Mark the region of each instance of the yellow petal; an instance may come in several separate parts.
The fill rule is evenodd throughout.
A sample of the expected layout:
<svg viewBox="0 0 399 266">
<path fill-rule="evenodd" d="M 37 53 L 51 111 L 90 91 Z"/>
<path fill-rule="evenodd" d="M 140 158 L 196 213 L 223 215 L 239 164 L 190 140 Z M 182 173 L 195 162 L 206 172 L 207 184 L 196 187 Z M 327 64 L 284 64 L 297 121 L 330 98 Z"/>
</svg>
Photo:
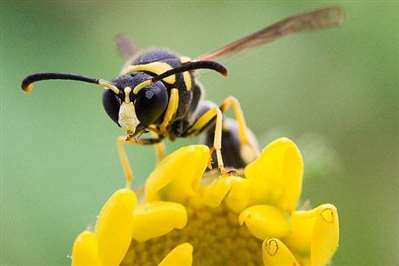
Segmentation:
<svg viewBox="0 0 399 266">
<path fill-rule="evenodd" d="M 245 175 L 251 183 L 253 204 L 269 204 L 274 205 L 290 212 L 295 210 L 298 200 L 300 196 L 302 187 L 303 161 L 301 153 L 294 142 L 286 138 L 280 138 L 265 147 L 258 159 L 248 165 L 245 169 Z"/>
<path fill-rule="evenodd" d="M 219 207 L 223 200 L 224 200 L 227 206 L 232 210 L 238 213 L 240 212 L 248 206 L 250 195 L 248 180 L 244 178 L 235 176 L 221 176 L 216 179 L 210 184 L 202 188 L 201 195 L 199 199 L 201 203 L 211 207 Z"/>
<path fill-rule="evenodd" d="M 221 176 L 216 179 L 210 184 L 204 187 L 202 191 L 201 192 L 201 198 L 205 205 L 212 207 L 218 207 L 221 203 L 227 194 L 229 192 L 232 185 L 229 177 L 223 177 Z"/>
<path fill-rule="evenodd" d="M 263 261 L 264 265 L 271 266 L 299 266 L 299 264 L 294 256 L 284 243 L 278 239 L 274 238 L 269 238 L 264 241 L 262 245 Z"/>
<path fill-rule="evenodd" d="M 264 205 L 256 205 L 246 209 L 241 213 L 239 217 L 239 222 L 241 226 L 244 222 L 251 233 L 256 237 L 262 240 L 266 239 L 268 237 L 276 237 L 280 238 L 288 235 L 290 231 L 289 215 L 280 209 L 272 206 Z"/>
<path fill-rule="evenodd" d="M 338 246 L 339 240 L 339 227 L 338 214 L 336 208 L 332 205 L 324 205 L 320 211 L 315 223 L 312 240 L 311 241 L 311 266 L 323 266 L 327 264 L 330 260 L 335 252 Z"/>
<path fill-rule="evenodd" d="M 296 211 L 292 213 L 291 218 L 291 233 L 288 237 L 282 240 L 295 252 L 303 256 L 310 254 L 310 243 L 313 232 L 313 228 L 315 220 L 316 214 L 315 209 L 305 211 Z"/>
<path fill-rule="evenodd" d="M 232 176 L 228 178 L 231 180 L 231 188 L 228 194 L 225 199 L 226 205 L 233 211 L 237 213 L 241 212 L 243 210 L 248 206 L 250 198 L 250 189 L 249 182 L 247 179 L 239 177 Z"/>
<path fill-rule="evenodd" d="M 299 211 L 293 212 L 291 217 L 292 233 L 284 239 L 284 241 L 290 249 L 302 256 L 306 256 L 310 257 L 311 266 L 325 265 L 330 260 L 338 245 L 339 237 L 339 231 L 338 214 L 336 208 L 330 204 L 323 204 L 309 211 Z"/>
<path fill-rule="evenodd" d="M 185 207 L 179 203 L 169 202 L 151 202 L 149 203 L 145 203 L 137 206 L 133 214 L 133 230 L 132 235 L 134 239 L 140 242 L 146 241 L 146 240 L 164 235 L 176 228 L 181 229 L 187 224 L 187 213 Z"/>
<path fill-rule="evenodd" d="M 145 195 L 146 201 L 152 201 L 165 200 L 170 201 L 183 202 L 191 196 L 195 195 L 199 188 L 200 184 L 200 180 L 210 160 L 210 152 L 208 147 L 204 145 L 191 145 L 179 149 L 171 154 L 161 161 L 157 168 L 150 175 L 146 182 L 145 189 Z"/>
<path fill-rule="evenodd" d="M 192 264 L 192 258 L 193 246 L 188 243 L 184 243 L 179 245 L 170 252 L 168 254 L 161 262 L 158 266 L 191 266 Z"/>
<path fill-rule="evenodd" d="M 300 256 L 298 255 L 296 256 L 297 260 L 301 266 L 311 266 L 310 259 L 308 256 Z"/>
<path fill-rule="evenodd" d="M 101 262 L 105 265 L 119 265 L 123 258 L 131 242 L 132 230 L 133 210 L 137 201 L 135 193 L 131 190 L 126 188 L 117 191 L 109 198 L 102 208 L 98 217 L 95 229 L 98 241 L 98 251 Z"/>
<path fill-rule="evenodd" d="M 98 256 L 97 241 L 96 235 L 92 232 L 86 230 L 81 233 L 77 237 L 74 242 L 72 252 L 72 266 L 84 266 L 88 265 L 99 266 L 101 265 Z"/>
</svg>

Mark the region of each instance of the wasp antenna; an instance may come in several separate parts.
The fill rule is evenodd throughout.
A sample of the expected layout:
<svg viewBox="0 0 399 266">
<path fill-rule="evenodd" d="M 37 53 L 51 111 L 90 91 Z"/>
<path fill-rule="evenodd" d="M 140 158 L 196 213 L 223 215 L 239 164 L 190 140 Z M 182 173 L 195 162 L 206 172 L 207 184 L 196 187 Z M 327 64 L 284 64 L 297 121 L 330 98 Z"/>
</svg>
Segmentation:
<svg viewBox="0 0 399 266">
<path fill-rule="evenodd" d="M 80 75 L 68 73 L 50 73 L 47 72 L 43 73 L 35 73 L 28 76 L 24 78 L 21 85 L 22 89 L 26 92 L 31 92 L 33 87 L 33 83 L 38 81 L 47 80 L 72 80 L 84 82 L 98 85 L 110 89 L 116 93 L 120 93 L 119 92 L 118 88 L 117 88 L 109 82 L 101 79 L 99 79 L 87 77 Z"/>
<path fill-rule="evenodd" d="M 226 68 L 221 64 L 215 61 L 201 60 L 200 61 L 196 61 L 184 63 L 180 66 L 169 70 L 157 76 L 152 79 L 152 83 L 163 79 L 167 77 L 178 73 L 195 70 L 202 69 L 208 69 L 213 70 L 219 73 L 224 76 L 227 76 L 228 72 Z"/>
</svg>

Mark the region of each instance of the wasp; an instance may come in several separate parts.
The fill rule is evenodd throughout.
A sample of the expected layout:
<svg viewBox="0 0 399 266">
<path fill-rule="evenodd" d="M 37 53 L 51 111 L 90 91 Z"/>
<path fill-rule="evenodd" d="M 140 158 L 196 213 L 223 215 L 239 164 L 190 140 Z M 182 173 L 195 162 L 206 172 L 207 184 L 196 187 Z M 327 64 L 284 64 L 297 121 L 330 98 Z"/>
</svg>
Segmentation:
<svg viewBox="0 0 399 266">
<path fill-rule="evenodd" d="M 126 134 L 117 138 L 117 147 L 123 170 L 127 180 L 132 180 L 133 174 L 125 150 L 125 144 L 154 145 L 158 159 L 164 157 L 164 148 L 162 141 L 167 138 L 173 141 L 177 138 L 196 136 L 205 132 L 205 142 L 211 149 L 213 158 L 213 165 L 219 169 L 222 174 L 226 174 L 228 168 L 239 169 L 256 158 L 259 153 L 255 138 L 246 123 L 239 101 L 232 96 L 228 97 L 219 105 L 203 99 L 203 88 L 197 77 L 197 70 L 209 69 L 226 77 L 228 71 L 223 65 L 215 60 L 236 54 L 245 50 L 268 43 L 287 35 L 294 33 L 308 31 L 314 31 L 339 25 L 343 22 L 344 14 L 342 9 L 338 7 L 327 7 L 321 9 L 299 14 L 286 18 L 213 51 L 192 59 L 164 49 L 140 50 L 122 34 L 116 40 L 117 45 L 126 62 L 120 74 L 110 81 L 67 73 L 37 73 L 27 76 L 22 82 L 22 89 L 27 92 L 32 91 L 32 84 L 37 81 L 57 79 L 79 81 L 94 84 L 104 88 L 102 102 L 106 113 Z M 223 114 L 230 108 L 234 111 L 235 119 L 225 118 Z M 143 133 L 152 133 L 151 137 L 143 137 Z"/>
</svg>

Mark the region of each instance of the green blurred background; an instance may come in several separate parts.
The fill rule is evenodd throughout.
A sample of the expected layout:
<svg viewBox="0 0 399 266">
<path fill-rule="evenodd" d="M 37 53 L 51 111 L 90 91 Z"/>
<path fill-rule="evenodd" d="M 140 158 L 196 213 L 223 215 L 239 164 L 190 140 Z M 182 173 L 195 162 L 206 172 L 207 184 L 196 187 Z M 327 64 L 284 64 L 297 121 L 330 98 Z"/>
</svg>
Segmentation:
<svg viewBox="0 0 399 266">
<path fill-rule="evenodd" d="M 93 224 L 102 202 L 116 189 L 123 185 L 123 177 L 115 149 L 115 138 L 122 133 L 105 114 L 101 104 L 101 89 L 80 83 L 51 81 L 37 84 L 32 94 L 26 96 L 19 87 L 23 77 L 29 73 L 43 71 L 64 71 L 111 79 L 118 73 L 123 63 L 116 50 L 113 40 L 115 34 L 122 32 L 135 39 L 139 47 L 167 47 L 182 54 L 195 57 L 286 16 L 333 3 L 324 1 L 288 2 L 173 2 L 97 2 L 2 2 L 0 3 L 1 47 L 0 69 L 1 75 L 1 210 L 0 265 L 68 265 L 70 250 L 74 237 L 89 224 Z M 313 205 L 330 201 L 339 208 L 341 235 L 340 247 L 334 259 L 334 265 L 399 265 L 399 233 L 398 229 L 399 159 L 399 4 L 394 2 L 337 2 L 346 9 L 347 21 L 341 28 L 289 37 L 224 61 L 231 71 L 227 80 L 213 74 L 204 73 L 201 79 L 207 89 L 208 98 L 220 103 L 227 95 L 235 95 L 241 102 L 250 126 L 258 137 L 262 146 L 278 136 L 288 136 L 297 142 L 304 154 L 306 164 L 303 199 L 310 199 Z M 136 186 L 142 183 L 154 165 L 153 148 L 131 146 L 127 149 L 136 175 Z M 167 144 L 168 152 L 188 143 L 197 143 L 197 138 Z"/>
</svg>

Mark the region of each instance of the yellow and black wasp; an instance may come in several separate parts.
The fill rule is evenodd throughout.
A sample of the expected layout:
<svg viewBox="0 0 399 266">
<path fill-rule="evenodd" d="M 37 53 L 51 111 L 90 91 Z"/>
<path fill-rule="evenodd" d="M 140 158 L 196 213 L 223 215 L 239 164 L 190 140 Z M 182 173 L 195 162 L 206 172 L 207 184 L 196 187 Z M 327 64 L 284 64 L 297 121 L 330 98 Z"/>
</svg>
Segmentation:
<svg viewBox="0 0 399 266">
<path fill-rule="evenodd" d="M 60 73 L 37 73 L 27 76 L 22 83 L 23 90 L 29 92 L 32 88 L 32 83 L 40 80 L 59 79 L 80 81 L 95 84 L 106 89 L 103 93 L 103 105 L 106 112 L 113 121 L 126 132 L 126 136 L 122 136 L 117 139 L 118 151 L 126 177 L 131 181 L 132 173 L 124 148 L 124 144 L 155 144 L 157 154 L 159 159 L 164 155 L 162 140 L 166 138 L 173 140 L 179 137 L 195 136 L 203 132 L 206 134 L 205 141 L 207 145 L 211 147 L 218 169 L 225 174 L 227 167 L 240 168 L 256 158 L 258 150 L 255 138 L 247 126 L 238 100 L 232 96 L 228 97 L 219 105 L 202 99 L 203 91 L 202 87 L 195 75 L 199 69 L 209 69 L 226 76 L 228 71 L 224 66 L 213 60 L 235 54 L 249 48 L 255 47 L 292 33 L 307 31 L 313 31 L 340 25 L 344 17 L 343 11 L 338 7 L 328 7 L 317 10 L 300 14 L 286 18 L 210 53 L 192 59 L 178 55 L 165 49 L 139 50 L 124 36 L 117 37 L 117 44 L 123 56 L 127 61 L 120 74 L 111 81 L 86 77 L 81 75 Z M 234 110 L 235 120 L 227 118 L 223 119 L 223 113 L 230 108 Z M 152 138 L 142 138 L 142 134 L 152 132 Z"/>
</svg>

